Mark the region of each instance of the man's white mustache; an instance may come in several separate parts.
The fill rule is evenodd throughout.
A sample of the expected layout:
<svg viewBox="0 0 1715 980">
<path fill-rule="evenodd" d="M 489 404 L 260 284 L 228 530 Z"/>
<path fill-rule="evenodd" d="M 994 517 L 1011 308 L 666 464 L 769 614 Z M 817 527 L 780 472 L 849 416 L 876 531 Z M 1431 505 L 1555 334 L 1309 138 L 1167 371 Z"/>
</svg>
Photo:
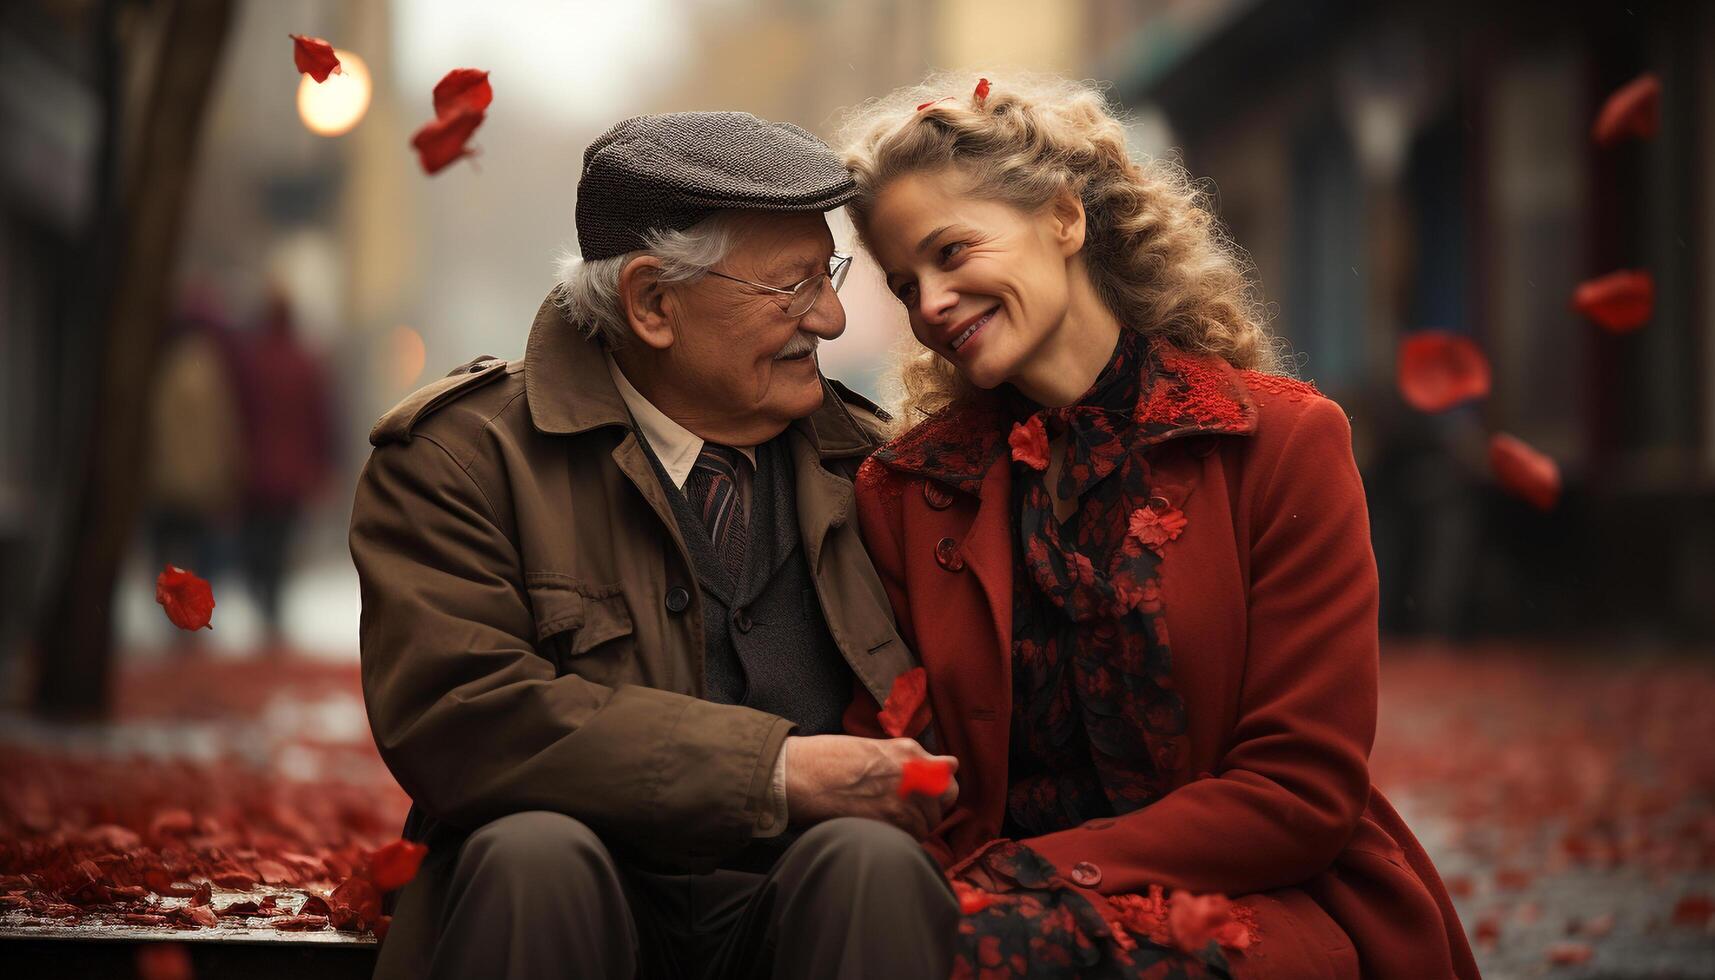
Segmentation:
<svg viewBox="0 0 1715 980">
<path fill-rule="evenodd" d="M 819 342 L 819 338 L 812 334 L 803 332 L 796 333 L 785 347 L 774 356 L 774 360 L 793 358 L 808 354 L 813 354 L 817 349 Z"/>
</svg>

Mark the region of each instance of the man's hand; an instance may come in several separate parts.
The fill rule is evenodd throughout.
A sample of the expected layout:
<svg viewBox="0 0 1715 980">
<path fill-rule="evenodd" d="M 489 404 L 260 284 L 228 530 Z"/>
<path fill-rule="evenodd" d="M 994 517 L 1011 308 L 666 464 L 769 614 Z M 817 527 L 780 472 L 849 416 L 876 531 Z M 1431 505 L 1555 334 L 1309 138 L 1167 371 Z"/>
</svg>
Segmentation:
<svg viewBox="0 0 1715 980">
<path fill-rule="evenodd" d="M 915 794 L 902 799 L 898 792 L 903 764 L 910 759 L 939 759 L 957 770 L 957 760 L 950 756 L 932 756 L 915 740 L 900 738 L 883 740 L 841 735 L 788 737 L 783 751 L 787 753 L 786 790 L 790 820 L 795 824 L 808 824 L 843 816 L 869 817 L 895 825 L 920 840 L 926 838 L 941 821 L 943 812 L 957 798 L 958 786 L 954 779 L 940 797 L 930 798 Z"/>
</svg>

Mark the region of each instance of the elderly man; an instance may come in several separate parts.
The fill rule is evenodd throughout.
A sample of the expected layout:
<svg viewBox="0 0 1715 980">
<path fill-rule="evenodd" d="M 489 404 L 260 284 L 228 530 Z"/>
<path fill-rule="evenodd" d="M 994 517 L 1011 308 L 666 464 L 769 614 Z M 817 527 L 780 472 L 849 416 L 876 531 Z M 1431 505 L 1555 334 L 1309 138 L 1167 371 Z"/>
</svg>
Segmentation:
<svg viewBox="0 0 1715 980">
<path fill-rule="evenodd" d="M 958 906 L 918 843 L 953 799 L 899 798 L 902 763 L 930 755 L 914 740 L 873 741 L 839 734 L 854 679 L 880 701 L 912 662 L 850 516 L 853 472 L 879 440 L 882 412 L 818 372 L 817 345 L 845 329 L 837 292 L 850 259 L 836 254 L 823 214 L 847 201 L 854 187 L 829 149 L 803 130 L 738 113 L 687 113 L 626 119 L 587 148 L 575 211 L 581 251 L 536 316 L 522 361 L 480 358 L 405 400 L 379 420 L 355 502 L 349 542 L 362 585 L 362 668 L 368 713 L 381 754 L 415 803 L 406 833 L 431 845 L 420 875 L 399 894 L 378 977 L 630 976 L 943 977 L 949 968 Z"/>
</svg>

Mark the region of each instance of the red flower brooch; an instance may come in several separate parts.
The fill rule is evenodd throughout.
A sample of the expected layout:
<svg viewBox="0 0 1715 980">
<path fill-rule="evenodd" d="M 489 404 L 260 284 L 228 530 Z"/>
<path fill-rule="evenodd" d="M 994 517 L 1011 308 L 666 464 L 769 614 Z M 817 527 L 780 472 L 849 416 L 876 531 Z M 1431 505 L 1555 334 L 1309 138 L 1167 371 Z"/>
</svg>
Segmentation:
<svg viewBox="0 0 1715 980">
<path fill-rule="evenodd" d="M 1129 535 L 1140 544 L 1160 554 L 1163 546 L 1180 535 L 1187 523 L 1182 511 L 1169 505 L 1158 510 L 1152 507 L 1139 508 L 1131 514 L 1129 522 Z"/>
<path fill-rule="evenodd" d="M 1011 458 L 1015 461 L 1022 462 L 1038 471 L 1046 470 L 1048 462 L 1048 439 L 1045 427 L 1040 417 L 1032 416 L 1026 423 L 1015 423 L 1009 435 L 1008 442 L 1011 448 Z"/>
</svg>

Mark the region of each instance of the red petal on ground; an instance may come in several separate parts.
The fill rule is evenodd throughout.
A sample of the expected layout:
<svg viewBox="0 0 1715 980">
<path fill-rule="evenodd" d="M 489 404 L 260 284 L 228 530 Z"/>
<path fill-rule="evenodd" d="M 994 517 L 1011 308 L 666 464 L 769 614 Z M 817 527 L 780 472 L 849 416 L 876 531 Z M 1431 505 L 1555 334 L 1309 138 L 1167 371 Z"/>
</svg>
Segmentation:
<svg viewBox="0 0 1715 980">
<path fill-rule="evenodd" d="M 1486 396 L 1490 392 L 1491 374 L 1489 362 L 1479 347 L 1468 338 L 1443 331 L 1420 331 L 1407 338 L 1400 347 L 1396 367 L 1397 384 L 1403 398 L 1417 410 L 1425 412 L 1442 412 L 1466 401 Z"/>
<path fill-rule="evenodd" d="M 1589 962 L 1593 955 L 1593 949 L 1589 944 L 1578 942 L 1562 942 L 1550 945 L 1547 950 L 1546 957 L 1548 962 L 1555 965 L 1577 965 Z"/>
<path fill-rule="evenodd" d="M 1658 77 L 1653 74 L 1645 74 L 1617 90 L 1606 100 L 1592 128 L 1592 137 L 1598 145 L 1611 146 L 1628 138 L 1651 139 L 1659 132 L 1661 112 L 1661 86 Z"/>
<path fill-rule="evenodd" d="M 1504 433 L 1491 436 L 1489 447 L 1490 468 L 1505 491 L 1543 511 L 1555 508 L 1561 489 L 1560 470 L 1553 460 L 1515 437 Z"/>
<path fill-rule="evenodd" d="M 1573 920 L 1568 927 L 1568 934 L 1582 936 L 1590 938 L 1601 938 L 1611 933 L 1616 923 L 1616 916 L 1611 913 L 1603 913 L 1586 920 Z"/>
<path fill-rule="evenodd" d="M 294 873 L 281 862 L 269 859 L 259 859 L 255 865 L 257 873 L 263 883 L 272 885 L 281 884 L 292 884 L 297 882 L 298 876 Z"/>
<path fill-rule="evenodd" d="M 426 124 L 413 135 L 411 145 L 417 150 L 422 168 L 426 174 L 434 174 L 460 159 L 473 153 L 466 144 L 484 119 L 483 112 L 459 109 L 444 117 L 440 117 Z"/>
<path fill-rule="evenodd" d="M 1691 894 L 1681 897 L 1675 905 L 1672 914 L 1673 923 L 1679 926 L 1706 927 L 1715 913 L 1715 903 L 1708 894 Z"/>
<path fill-rule="evenodd" d="M 186 570 L 168 564 L 156 579 L 156 600 L 164 609 L 170 621 L 179 628 L 192 631 L 206 627 L 211 628 L 210 621 L 215 602 L 208 582 Z"/>
<path fill-rule="evenodd" d="M 368 860 L 368 878 L 381 893 L 398 889 L 415 877 L 427 849 L 425 845 L 400 839 L 386 844 L 371 854 Z"/>
<path fill-rule="evenodd" d="M 193 972 L 188 950 L 180 943 L 147 943 L 139 946 L 136 952 L 136 971 L 140 980 L 192 980 Z"/>
<path fill-rule="evenodd" d="M 1654 285 L 1652 276 L 1643 270 L 1621 270 L 1584 282 L 1576 288 L 1573 298 L 1573 307 L 1611 333 L 1623 333 L 1638 329 L 1648 321 L 1653 312 Z"/>
<path fill-rule="evenodd" d="M 299 914 L 279 917 L 271 921 L 272 928 L 285 931 L 313 931 L 325 929 L 328 925 L 328 918 L 318 915 Z"/>
<path fill-rule="evenodd" d="M 330 919 L 335 928 L 359 930 L 368 928 L 380 918 L 382 905 L 380 894 L 367 878 L 352 876 L 344 881 L 328 896 L 327 901 L 332 910 Z"/>
<path fill-rule="evenodd" d="M 320 38 L 294 34 L 290 36 L 294 43 L 294 62 L 298 72 L 310 75 L 318 84 L 324 82 L 329 75 L 340 72 L 340 63 L 331 44 Z"/>
<path fill-rule="evenodd" d="M 989 80 L 986 78 L 980 78 L 975 88 L 973 94 L 974 101 L 979 107 L 983 105 L 990 92 L 991 88 Z"/>
<path fill-rule="evenodd" d="M 246 873 L 238 871 L 215 872 L 211 877 L 214 883 L 226 888 L 245 890 L 255 887 L 257 882 L 254 877 Z"/>
<path fill-rule="evenodd" d="M 1520 890 L 1528 888 L 1534 878 L 1529 872 L 1512 868 L 1500 868 L 1495 875 L 1495 880 L 1497 887 L 1503 890 Z"/>
<path fill-rule="evenodd" d="M 939 759 L 909 759 L 903 764 L 898 792 L 902 798 L 915 794 L 936 798 L 946 791 L 950 783 L 952 772 L 950 763 Z"/>
<path fill-rule="evenodd" d="M 896 677 L 878 717 L 881 727 L 892 737 L 916 737 L 930 722 L 930 710 L 926 696 L 926 670 L 920 666 L 906 671 Z"/>
<path fill-rule="evenodd" d="M 489 71 L 470 68 L 458 68 L 449 72 L 438 82 L 433 91 L 434 108 L 437 118 L 445 118 L 463 109 L 482 114 L 491 103 L 493 95 L 491 86 L 488 80 Z"/>
<path fill-rule="evenodd" d="M 151 822 L 151 836 L 158 838 L 170 835 L 181 835 L 190 833 L 194 828 L 194 819 L 189 811 L 181 809 L 165 809 L 157 812 Z"/>
</svg>

